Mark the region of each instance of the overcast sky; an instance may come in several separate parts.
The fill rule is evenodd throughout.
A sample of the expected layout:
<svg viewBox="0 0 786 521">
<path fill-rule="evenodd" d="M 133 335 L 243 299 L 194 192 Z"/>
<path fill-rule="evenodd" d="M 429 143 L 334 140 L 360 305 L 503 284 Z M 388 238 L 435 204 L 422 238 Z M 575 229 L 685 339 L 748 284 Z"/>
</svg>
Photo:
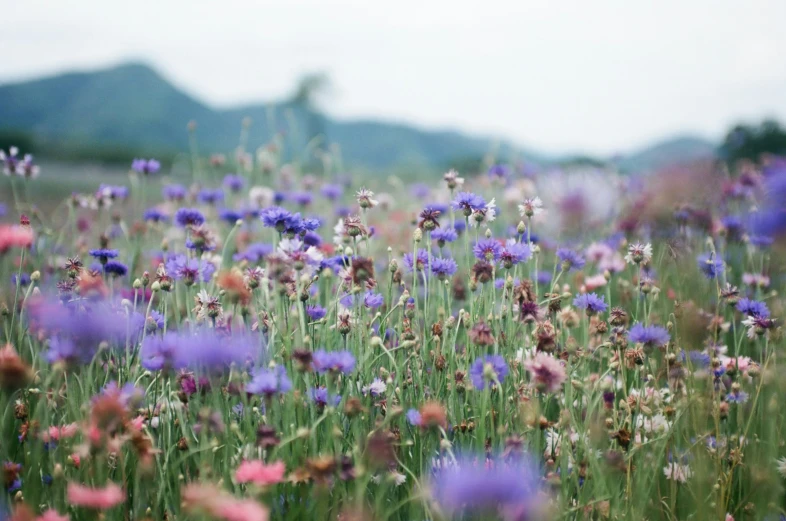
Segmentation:
<svg viewBox="0 0 786 521">
<path fill-rule="evenodd" d="M 509 137 L 521 145 L 557 152 L 582 150 L 593 153 L 613 153 L 681 132 L 718 139 L 730 123 L 774 115 L 786 120 L 786 0 L 528 1 L 398 0 L 394 2 L 317 0 L 267 2 L 250 0 L 137 0 L 133 2 L 29 0 L 4 6 L 0 34 L 0 82 L 75 68 L 93 68 L 131 59 L 148 61 L 173 82 L 214 107 L 275 99 L 289 92 L 301 73 L 317 70 L 329 72 L 335 87 L 323 106 L 340 118 L 371 117 L 405 121 L 431 128 L 454 127 L 468 132 Z"/>
</svg>

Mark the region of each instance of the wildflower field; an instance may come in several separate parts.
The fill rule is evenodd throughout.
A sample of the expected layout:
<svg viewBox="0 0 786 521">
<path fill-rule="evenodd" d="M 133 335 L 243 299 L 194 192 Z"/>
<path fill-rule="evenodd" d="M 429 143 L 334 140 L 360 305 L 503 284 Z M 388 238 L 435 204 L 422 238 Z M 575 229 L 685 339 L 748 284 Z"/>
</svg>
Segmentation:
<svg viewBox="0 0 786 521">
<path fill-rule="evenodd" d="M 186 175 L 173 176 L 154 159 L 134 160 L 125 183 L 67 195 L 57 207 L 38 208 L 36 195 L 47 176 L 24 151 L 6 150 L 0 156 L 7 204 L 0 230 L 0 348 L 0 453 L 4 482 L 4 517 L 17 521 L 106 520 L 528 520 L 717 520 L 780 519 L 786 510 L 782 485 L 786 470 L 783 406 L 786 382 L 776 368 L 785 348 L 781 329 L 786 189 L 786 162 L 776 158 L 736 165 L 716 163 L 645 176 L 621 176 L 611 172 L 524 171 L 516 162 L 494 161 L 486 173 L 449 172 L 420 183 L 342 175 L 330 160 L 310 170 L 285 160 L 278 140 L 253 153 L 191 158 Z"/>
</svg>

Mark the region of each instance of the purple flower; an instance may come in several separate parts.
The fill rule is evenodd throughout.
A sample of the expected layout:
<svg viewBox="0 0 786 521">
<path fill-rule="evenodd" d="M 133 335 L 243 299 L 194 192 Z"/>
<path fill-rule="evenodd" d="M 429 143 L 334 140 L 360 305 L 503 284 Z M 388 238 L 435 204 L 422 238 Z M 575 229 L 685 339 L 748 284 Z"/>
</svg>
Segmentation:
<svg viewBox="0 0 786 521">
<path fill-rule="evenodd" d="M 111 260 L 107 262 L 104 266 L 104 273 L 112 275 L 116 277 L 120 277 L 125 276 L 128 272 L 128 267 L 124 264 L 118 261 Z"/>
<path fill-rule="evenodd" d="M 151 371 L 188 369 L 195 370 L 224 370 L 233 365 L 242 365 L 259 361 L 264 354 L 262 350 L 259 337 L 245 334 L 222 335 L 212 330 L 197 330 L 193 332 L 169 332 L 161 337 L 149 336 L 143 341 L 140 356 L 142 366 Z"/>
<path fill-rule="evenodd" d="M 513 462 L 496 461 L 491 465 L 487 465 L 484 458 L 460 460 L 455 466 L 451 465 L 438 471 L 435 477 L 433 488 L 435 499 L 451 518 L 457 518 L 463 511 L 474 519 L 484 519 L 499 518 L 511 520 L 538 519 L 543 497 L 539 490 L 540 477 L 536 467 L 522 457 Z"/>
<path fill-rule="evenodd" d="M 365 307 L 372 309 L 376 309 L 380 307 L 384 304 L 384 298 L 381 294 L 375 293 L 371 291 L 366 291 L 363 302 Z"/>
<path fill-rule="evenodd" d="M 647 348 L 653 348 L 663 346 L 669 342 L 670 336 L 667 330 L 663 327 L 654 325 L 650 326 L 645 326 L 640 323 L 635 323 L 630 329 L 628 333 L 629 341 L 642 344 Z"/>
<path fill-rule="evenodd" d="M 309 391 L 309 396 L 312 402 L 313 402 L 320 407 L 330 406 L 335 407 L 341 402 L 342 397 L 339 395 L 329 395 L 327 388 L 323 387 L 311 388 Z"/>
<path fill-rule="evenodd" d="M 205 221 L 205 217 L 199 210 L 190 208 L 181 208 L 176 212 L 175 221 L 181 227 L 202 225 Z"/>
<path fill-rule="evenodd" d="M 224 193 L 222 189 L 217 189 L 213 190 L 206 188 L 204 188 L 199 191 L 198 196 L 198 200 L 203 203 L 212 205 L 219 201 L 223 201 L 224 197 Z"/>
<path fill-rule="evenodd" d="M 576 296 L 572 304 L 577 308 L 586 310 L 588 315 L 592 315 L 606 311 L 608 307 L 603 296 L 599 296 L 594 293 L 587 293 Z"/>
<path fill-rule="evenodd" d="M 157 222 L 168 221 L 169 217 L 167 214 L 155 208 L 150 208 L 144 212 L 143 217 L 144 220 L 147 221 Z"/>
<path fill-rule="evenodd" d="M 244 252 L 233 255 L 233 260 L 237 261 L 246 260 L 252 263 L 256 263 L 260 261 L 265 257 L 273 252 L 274 248 L 271 244 L 263 243 L 252 243 L 247 246 Z"/>
<path fill-rule="evenodd" d="M 495 164 L 490 167 L 487 173 L 491 178 L 496 178 L 504 180 L 510 176 L 511 172 L 509 168 L 505 165 L 499 164 Z"/>
<path fill-rule="evenodd" d="M 494 378 L 501 383 L 503 382 L 509 371 L 508 367 L 503 357 L 499 355 L 486 355 L 488 356 L 478 358 L 474 361 L 469 370 L 470 378 L 475 388 L 482 390 L 485 389 L 487 381 L 492 386 L 496 385 Z"/>
<path fill-rule="evenodd" d="M 119 199 L 124 199 L 128 197 L 129 191 L 127 187 L 123 186 L 114 186 L 102 184 L 100 184 L 96 195 L 102 198 Z"/>
<path fill-rule="evenodd" d="M 219 218 L 224 221 L 233 226 L 238 220 L 243 220 L 244 214 L 240 211 L 227 208 L 219 210 Z"/>
<path fill-rule="evenodd" d="M 325 373 L 327 372 L 348 374 L 354 370 L 357 361 L 350 351 L 332 351 L 318 350 L 313 355 L 313 366 L 318 373 Z"/>
<path fill-rule="evenodd" d="M 311 193 L 307 192 L 295 192 L 290 195 L 291 200 L 297 204 L 301 206 L 308 206 L 313 201 L 313 197 Z"/>
<path fill-rule="evenodd" d="M 134 159 L 132 163 L 132 170 L 138 173 L 146 175 L 158 173 L 161 167 L 160 163 L 156 160 L 151 158 L 152 159 Z"/>
<path fill-rule="evenodd" d="M 265 227 L 274 228 L 279 232 L 282 233 L 289 229 L 299 227 L 301 219 L 298 213 L 294 215 L 287 210 L 277 206 L 273 206 L 265 209 L 261 212 L 261 219 Z"/>
<path fill-rule="evenodd" d="M 428 254 L 426 250 L 421 248 L 417 252 L 417 256 L 415 260 L 413 260 L 413 253 L 408 253 L 403 256 L 403 261 L 409 272 L 416 271 L 414 270 L 421 271 L 428 266 Z"/>
<path fill-rule="evenodd" d="M 508 243 L 502 252 L 500 256 L 502 262 L 505 267 L 508 268 L 520 263 L 526 262 L 533 256 L 530 247 L 525 244 L 512 241 L 508 241 Z"/>
<path fill-rule="evenodd" d="M 235 174 L 227 174 L 223 180 L 223 185 L 233 192 L 239 192 L 245 186 L 245 181 L 243 177 L 239 175 Z"/>
<path fill-rule="evenodd" d="M 334 184 L 324 184 L 321 189 L 321 193 L 325 198 L 329 200 L 334 201 L 341 197 L 343 193 L 343 189 L 340 185 Z"/>
<path fill-rule="evenodd" d="M 759 207 L 759 210 L 752 215 L 750 221 L 750 228 L 755 235 L 776 236 L 782 234 L 786 229 L 786 205 L 782 202 L 786 200 L 786 169 L 779 168 L 767 176 L 765 183 L 765 199 Z"/>
<path fill-rule="evenodd" d="M 318 247 L 322 244 L 322 240 L 321 236 L 317 233 L 313 231 L 308 231 L 302 236 L 303 243 L 307 246 L 311 246 Z"/>
<path fill-rule="evenodd" d="M 561 248 L 556 251 L 557 256 L 561 262 L 561 269 L 564 271 L 569 271 L 573 269 L 580 269 L 584 266 L 586 262 L 585 258 L 578 253 L 567 248 Z"/>
<path fill-rule="evenodd" d="M 724 262 L 716 256 L 710 253 L 699 254 L 697 258 L 697 263 L 699 268 L 707 279 L 715 279 L 724 269 Z"/>
<path fill-rule="evenodd" d="M 211 279 L 215 271 L 215 265 L 202 259 L 188 258 L 182 254 L 178 254 L 169 257 L 165 265 L 167 271 L 169 275 L 178 280 L 182 280 L 189 285 L 200 281 L 207 282 Z"/>
<path fill-rule="evenodd" d="M 187 192 L 186 188 L 179 184 L 171 184 L 163 187 L 162 192 L 163 197 L 168 200 L 173 201 L 180 201 L 184 199 Z"/>
<path fill-rule="evenodd" d="M 406 415 L 408 422 L 413 426 L 422 426 L 422 418 L 420 412 L 416 409 L 409 409 Z"/>
<path fill-rule="evenodd" d="M 446 243 L 450 243 L 456 241 L 458 237 L 458 235 L 455 229 L 447 227 L 437 228 L 431 232 L 431 238 L 436 241 L 441 248 Z"/>
<path fill-rule="evenodd" d="M 477 259 L 492 262 L 492 261 L 496 262 L 500 257 L 502 255 L 503 249 L 502 245 L 495 239 L 490 238 L 486 239 L 482 239 L 476 242 L 473 248 L 473 253 Z"/>
<path fill-rule="evenodd" d="M 306 308 L 306 313 L 309 317 L 311 321 L 316 321 L 321 319 L 325 317 L 327 313 L 326 309 L 318 305 L 308 305 Z"/>
<path fill-rule="evenodd" d="M 459 192 L 452 203 L 452 207 L 456 210 L 461 210 L 466 217 L 470 216 L 473 211 L 481 211 L 485 210 L 487 205 L 483 197 L 473 193 L 467 192 Z"/>
<path fill-rule="evenodd" d="M 272 369 L 255 371 L 253 378 L 246 386 L 246 391 L 253 394 L 271 397 L 276 394 L 283 394 L 289 392 L 292 388 L 292 382 L 288 377 L 284 366 L 279 365 Z"/>
<path fill-rule="evenodd" d="M 748 401 L 748 394 L 743 391 L 739 390 L 735 392 L 734 391 L 726 395 L 726 401 L 730 403 L 740 404 Z"/>
<path fill-rule="evenodd" d="M 755 317 L 756 318 L 767 318 L 770 316 L 770 312 L 765 302 L 752 300 L 747 298 L 743 298 L 738 301 L 736 309 L 746 315 Z"/>
<path fill-rule="evenodd" d="M 109 259 L 113 259 L 119 256 L 119 251 L 112 249 L 94 249 L 89 251 L 90 256 L 98 259 L 102 264 L 106 264 Z"/>
<path fill-rule="evenodd" d="M 443 258 L 433 257 L 431 263 L 431 272 L 441 280 L 443 280 L 455 274 L 458 268 L 456 262 L 451 258 Z"/>
</svg>

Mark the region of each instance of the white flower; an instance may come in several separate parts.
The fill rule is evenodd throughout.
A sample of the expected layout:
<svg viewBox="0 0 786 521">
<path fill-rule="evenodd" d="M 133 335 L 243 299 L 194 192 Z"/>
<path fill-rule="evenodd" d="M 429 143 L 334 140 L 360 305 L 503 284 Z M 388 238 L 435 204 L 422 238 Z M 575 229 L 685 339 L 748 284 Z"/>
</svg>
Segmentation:
<svg viewBox="0 0 786 521">
<path fill-rule="evenodd" d="M 274 199 L 274 191 L 267 187 L 255 186 L 249 189 L 249 199 L 252 205 L 258 208 L 263 208 L 271 205 Z"/>
<path fill-rule="evenodd" d="M 637 427 L 643 429 L 647 434 L 658 433 L 665 433 L 669 428 L 669 424 L 666 418 L 661 414 L 657 414 L 650 418 L 647 418 L 643 416 L 638 416 L 637 421 Z"/>
<path fill-rule="evenodd" d="M 526 198 L 522 204 L 518 205 L 519 212 L 522 217 L 532 217 L 539 214 L 543 212 L 543 203 L 541 199 L 537 196 L 533 198 Z"/>
<path fill-rule="evenodd" d="M 470 225 L 478 228 L 482 223 L 487 224 L 493 222 L 496 218 L 496 206 L 495 199 L 493 199 L 486 205 L 485 209 L 473 211 L 469 219 Z"/>
<path fill-rule="evenodd" d="M 652 257 L 652 246 L 649 242 L 645 245 L 638 243 L 634 243 L 629 246 L 627 255 L 624 258 L 627 263 L 632 264 L 648 264 Z"/>
<path fill-rule="evenodd" d="M 688 479 L 692 477 L 692 471 L 688 465 L 683 465 L 673 462 L 666 466 L 663 470 L 665 475 L 667 479 L 677 481 L 682 483 L 686 483 Z"/>
<path fill-rule="evenodd" d="M 783 457 L 777 460 L 777 470 L 780 475 L 784 477 L 786 477 L 786 457 Z"/>
<path fill-rule="evenodd" d="M 378 205 L 379 201 L 374 199 L 374 192 L 365 188 L 361 188 L 356 194 L 356 196 L 359 206 L 364 209 L 372 208 Z"/>
<path fill-rule="evenodd" d="M 373 396 L 378 396 L 383 394 L 386 392 L 387 386 L 385 382 L 378 378 L 375 378 L 371 384 L 364 386 L 361 390 L 364 395 L 369 393 Z"/>
<path fill-rule="evenodd" d="M 290 255 L 295 252 L 300 251 L 303 245 L 302 241 L 296 238 L 284 238 L 279 242 L 278 249 L 279 251 L 287 255 Z"/>
</svg>

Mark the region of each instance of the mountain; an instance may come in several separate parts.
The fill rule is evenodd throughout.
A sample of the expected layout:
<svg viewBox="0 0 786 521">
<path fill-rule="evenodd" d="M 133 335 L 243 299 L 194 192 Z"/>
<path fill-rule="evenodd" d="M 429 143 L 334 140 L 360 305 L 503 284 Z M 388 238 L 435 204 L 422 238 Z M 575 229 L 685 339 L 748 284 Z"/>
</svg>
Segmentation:
<svg viewBox="0 0 786 521">
<path fill-rule="evenodd" d="M 44 153 L 48 147 L 89 149 L 96 146 L 115 147 L 149 152 L 188 150 L 187 124 L 192 120 L 198 123 L 197 137 L 201 152 L 229 151 L 237 147 L 242 118 L 251 117 L 253 124 L 249 131 L 249 145 L 254 148 L 269 141 L 276 132 L 284 132 L 288 151 L 298 154 L 307 149 L 307 136 L 322 135 L 326 142 L 339 144 L 345 163 L 355 166 L 379 169 L 412 165 L 442 168 L 457 161 L 476 162 L 495 145 L 501 157 L 509 157 L 515 150 L 516 156 L 534 164 L 546 164 L 555 161 L 546 156 L 486 137 L 476 137 L 453 131 L 424 130 L 411 125 L 371 120 L 346 121 L 331 118 L 292 101 L 281 101 L 224 109 L 213 108 L 175 87 L 157 72 L 144 64 L 129 63 L 118 66 L 89 72 L 71 72 L 29 81 L 0 85 L 0 131 L 17 131 L 32 134 Z M 715 147 L 698 139 L 680 139 L 660 144 L 619 159 L 622 168 L 646 168 L 703 155 Z"/>
<path fill-rule="evenodd" d="M 704 139 L 692 136 L 681 136 L 659 142 L 611 161 L 620 169 L 626 171 L 655 171 L 670 165 L 678 163 L 687 163 L 714 158 L 718 152 L 717 145 Z"/>
</svg>

